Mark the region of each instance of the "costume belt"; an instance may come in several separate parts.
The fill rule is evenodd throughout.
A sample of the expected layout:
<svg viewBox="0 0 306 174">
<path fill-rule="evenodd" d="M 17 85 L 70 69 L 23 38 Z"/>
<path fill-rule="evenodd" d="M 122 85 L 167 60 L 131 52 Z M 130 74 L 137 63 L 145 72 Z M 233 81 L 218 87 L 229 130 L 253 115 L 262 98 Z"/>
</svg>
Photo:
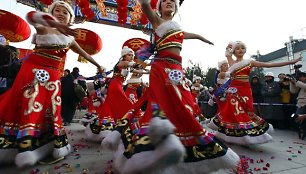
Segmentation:
<svg viewBox="0 0 306 174">
<path fill-rule="evenodd" d="M 124 82 L 126 80 L 126 76 L 124 76 L 120 73 L 113 73 L 113 78 L 122 78 Z"/>
<path fill-rule="evenodd" d="M 155 58 L 152 60 L 159 60 L 166 61 L 170 63 L 176 64 L 182 66 L 182 63 L 175 59 L 169 58 Z"/>
<path fill-rule="evenodd" d="M 34 53 L 34 54 L 48 58 L 58 61 L 61 61 L 63 59 L 60 57 L 48 54 L 43 52 L 36 51 L 32 53 Z"/>
</svg>

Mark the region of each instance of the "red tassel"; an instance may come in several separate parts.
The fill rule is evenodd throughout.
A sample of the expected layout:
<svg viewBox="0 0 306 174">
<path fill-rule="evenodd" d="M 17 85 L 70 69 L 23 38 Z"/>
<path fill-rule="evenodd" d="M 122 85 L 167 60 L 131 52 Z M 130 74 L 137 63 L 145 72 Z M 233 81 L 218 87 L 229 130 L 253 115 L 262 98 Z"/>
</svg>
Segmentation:
<svg viewBox="0 0 306 174">
<path fill-rule="evenodd" d="M 128 7 L 127 8 L 128 4 L 128 0 L 119 0 L 121 1 L 117 1 L 117 5 L 118 5 L 117 9 L 118 13 L 117 16 L 118 14 L 118 22 L 119 24 L 124 25 L 126 23 L 127 19 Z"/>
<path fill-rule="evenodd" d="M 150 4 L 152 9 L 155 10 L 157 5 L 157 0 L 151 0 Z"/>
<path fill-rule="evenodd" d="M 38 0 L 41 2 L 46 5 L 51 5 L 53 2 L 53 0 Z"/>
<path fill-rule="evenodd" d="M 145 25 L 149 22 L 147 18 L 143 12 L 141 14 L 140 23 L 143 25 Z"/>
</svg>

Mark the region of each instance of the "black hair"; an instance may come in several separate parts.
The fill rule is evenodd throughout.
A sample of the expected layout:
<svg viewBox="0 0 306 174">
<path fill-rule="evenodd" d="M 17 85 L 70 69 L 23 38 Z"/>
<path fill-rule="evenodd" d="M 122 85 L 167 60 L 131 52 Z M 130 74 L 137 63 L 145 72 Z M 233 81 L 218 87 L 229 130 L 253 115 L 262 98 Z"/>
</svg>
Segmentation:
<svg viewBox="0 0 306 174">
<path fill-rule="evenodd" d="M 63 70 L 67 72 L 70 74 L 70 70 L 68 69 Z"/>
<path fill-rule="evenodd" d="M 0 65 L 10 64 L 11 63 L 15 60 L 18 59 L 19 55 L 19 49 L 15 47 L 7 45 L 0 45 Z"/>
<path fill-rule="evenodd" d="M 79 71 L 79 68 L 78 67 L 74 67 L 73 70 L 74 71 Z"/>
<path fill-rule="evenodd" d="M 301 77 L 306 77 L 306 73 L 304 72 L 301 72 L 297 73 L 297 79 L 299 79 Z"/>
</svg>

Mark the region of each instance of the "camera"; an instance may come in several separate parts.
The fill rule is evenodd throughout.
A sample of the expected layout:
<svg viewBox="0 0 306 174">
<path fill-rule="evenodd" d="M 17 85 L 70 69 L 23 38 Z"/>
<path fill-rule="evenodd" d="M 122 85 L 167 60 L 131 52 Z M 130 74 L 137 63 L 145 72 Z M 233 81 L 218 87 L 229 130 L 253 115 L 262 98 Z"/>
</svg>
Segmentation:
<svg viewBox="0 0 306 174">
<path fill-rule="evenodd" d="M 291 118 L 295 120 L 298 116 L 298 114 L 293 113 L 291 116 Z"/>
<path fill-rule="evenodd" d="M 293 73 L 295 74 L 286 74 L 285 78 L 283 79 L 288 80 L 298 80 L 300 75 L 301 75 L 302 71 L 301 73 L 300 68 L 303 66 L 301 64 L 298 64 L 294 65 L 295 72 Z"/>
<path fill-rule="evenodd" d="M 298 69 L 302 67 L 302 65 L 300 64 L 296 64 L 295 66 L 294 64 L 294 69 Z"/>
<path fill-rule="evenodd" d="M 296 80 L 296 78 L 297 78 L 295 74 L 286 74 L 286 77 L 285 75 L 284 80 Z"/>
</svg>

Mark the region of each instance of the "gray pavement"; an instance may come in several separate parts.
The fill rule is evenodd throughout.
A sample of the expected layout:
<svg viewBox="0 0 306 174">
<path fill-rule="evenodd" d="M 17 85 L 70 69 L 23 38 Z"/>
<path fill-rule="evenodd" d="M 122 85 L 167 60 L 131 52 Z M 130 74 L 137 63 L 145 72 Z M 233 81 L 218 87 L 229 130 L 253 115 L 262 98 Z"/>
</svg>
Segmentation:
<svg viewBox="0 0 306 174">
<path fill-rule="evenodd" d="M 260 174 L 258 173 L 275 174 L 306 174 L 306 140 L 299 140 L 296 132 L 285 130 L 275 130 L 273 137 L 273 141 L 267 144 L 245 147 L 229 144 L 228 145 L 248 163 L 248 169 L 249 173 Z M 75 122 L 66 127 L 70 144 L 74 147 L 74 151 L 68 156 L 65 159 L 54 164 L 38 164 L 34 166 L 22 169 L 17 169 L 14 165 L 8 166 L 0 166 L 0 174 L 62 174 L 66 173 L 73 174 L 104 174 L 106 170 L 110 165 L 108 164 L 112 157 L 111 152 L 102 149 L 99 143 L 92 143 L 84 139 L 84 127 L 77 122 L 78 120 L 84 112 L 77 111 Z M 216 174 L 228 173 L 225 171 L 221 171 L 213 173 Z"/>
</svg>

